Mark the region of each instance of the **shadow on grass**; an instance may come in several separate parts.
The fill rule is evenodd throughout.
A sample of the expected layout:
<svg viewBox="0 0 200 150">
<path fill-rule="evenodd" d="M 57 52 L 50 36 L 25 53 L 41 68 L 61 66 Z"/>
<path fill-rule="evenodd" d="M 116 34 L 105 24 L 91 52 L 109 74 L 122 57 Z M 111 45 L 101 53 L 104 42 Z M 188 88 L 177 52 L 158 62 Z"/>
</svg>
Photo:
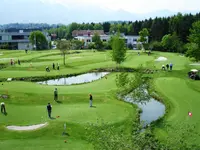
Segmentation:
<svg viewBox="0 0 200 150">
<path fill-rule="evenodd" d="M 70 136 L 69 133 L 63 132 L 62 135 L 65 136 Z"/>
<path fill-rule="evenodd" d="M 57 118 L 51 117 L 50 118 L 51 120 L 55 120 Z"/>
<path fill-rule="evenodd" d="M 56 103 L 61 104 L 62 104 L 62 101 L 56 101 Z"/>
<path fill-rule="evenodd" d="M 7 116 L 8 114 L 9 113 L 6 112 L 2 113 L 3 115 Z"/>
<path fill-rule="evenodd" d="M 98 108 L 95 106 L 91 106 L 91 108 Z"/>
</svg>

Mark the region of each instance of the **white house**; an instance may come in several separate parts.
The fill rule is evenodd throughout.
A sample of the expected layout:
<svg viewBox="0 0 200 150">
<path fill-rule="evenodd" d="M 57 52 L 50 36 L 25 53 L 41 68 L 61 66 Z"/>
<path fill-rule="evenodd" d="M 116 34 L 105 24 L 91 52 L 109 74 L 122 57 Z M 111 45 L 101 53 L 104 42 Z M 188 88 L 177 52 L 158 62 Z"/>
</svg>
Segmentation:
<svg viewBox="0 0 200 150">
<path fill-rule="evenodd" d="M 74 38 L 78 40 L 83 41 L 85 46 L 88 46 L 89 43 L 93 42 L 92 39 L 92 38 L 94 35 L 95 31 L 93 29 L 92 31 L 88 30 L 75 30 L 73 33 Z M 127 36 L 123 34 L 120 35 L 125 39 L 125 42 L 127 46 L 131 44 L 134 48 L 136 48 L 138 43 L 139 36 L 135 35 L 127 35 Z M 108 35 L 104 34 L 103 30 L 96 30 L 99 35 L 101 40 L 104 42 L 108 42 L 112 36 L 113 35 Z M 148 42 L 148 36 L 147 38 L 147 44 Z"/>
</svg>

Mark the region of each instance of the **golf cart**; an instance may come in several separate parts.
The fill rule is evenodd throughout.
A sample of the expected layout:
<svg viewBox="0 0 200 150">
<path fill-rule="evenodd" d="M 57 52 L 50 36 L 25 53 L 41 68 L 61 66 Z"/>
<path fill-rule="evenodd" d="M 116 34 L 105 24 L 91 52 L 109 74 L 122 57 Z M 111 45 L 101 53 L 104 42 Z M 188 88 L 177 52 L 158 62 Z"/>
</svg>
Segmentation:
<svg viewBox="0 0 200 150">
<path fill-rule="evenodd" d="M 193 79 L 194 80 L 200 80 L 200 76 L 199 73 L 200 71 L 196 69 L 193 69 L 189 72 L 188 73 L 189 78 Z"/>
</svg>

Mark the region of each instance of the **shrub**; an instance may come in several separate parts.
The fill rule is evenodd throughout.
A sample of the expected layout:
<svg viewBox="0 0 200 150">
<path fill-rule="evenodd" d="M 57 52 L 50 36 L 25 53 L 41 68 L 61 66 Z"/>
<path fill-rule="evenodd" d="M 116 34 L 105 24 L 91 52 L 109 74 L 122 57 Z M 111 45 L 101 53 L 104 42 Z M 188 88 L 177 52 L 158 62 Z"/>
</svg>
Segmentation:
<svg viewBox="0 0 200 150">
<path fill-rule="evenodd" d="M 164 47 L 163 47 L 161 42 L 156 41 L 152 41 L 154 42 L 151 42 L 149 47 L 151 50 L 158 51 L 164 51 Z"/>
</svg>

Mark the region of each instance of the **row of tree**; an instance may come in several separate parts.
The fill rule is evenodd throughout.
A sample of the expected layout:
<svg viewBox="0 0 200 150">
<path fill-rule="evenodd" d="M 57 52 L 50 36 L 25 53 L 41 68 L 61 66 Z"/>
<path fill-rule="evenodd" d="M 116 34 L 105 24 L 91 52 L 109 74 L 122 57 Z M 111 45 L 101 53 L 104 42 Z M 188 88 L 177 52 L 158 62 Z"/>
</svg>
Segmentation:
<svg viewBox="0 0 200 150">
<path fill-rule="evenodd" d="M 164 35 L 176 33 L 182 42 L 186 43 L 188 40 L 189 33 L 189 29 L 192 27 L 192 23 L 196 22 L 196 21 L 200 20 L 200 13 L 195 14 L 197 15 L 188 14 L 182 15 L 181 13 L 177 13 L 179 14 L 170 17 L 166 17 L 160 18 L 162 17 L 157 17 L 153 20 L 152 18 L 141 21 L 116 23 L 111 23 L 107 22 L 101 23 L 81 23 L 83 24 L 73 23 L 72 24 L 65 26 L 60 26 L 57 28 L 53 28 L 47 31 L 52 34 L 57 34 L 57 38 L 61 39 L 64 38 L 71 39 L 72 37 L 72 31 L 75 30 L 104 30 L 104 32 L 112 34 L 114 32 L 121 32 L 126 34 L 124 35 L 138 35 L 140 31 L 144 28 L 148 29 L 150 34 L 149 36 L 149 40 L 152 41 L 160 41 Z"/>
</svg>

